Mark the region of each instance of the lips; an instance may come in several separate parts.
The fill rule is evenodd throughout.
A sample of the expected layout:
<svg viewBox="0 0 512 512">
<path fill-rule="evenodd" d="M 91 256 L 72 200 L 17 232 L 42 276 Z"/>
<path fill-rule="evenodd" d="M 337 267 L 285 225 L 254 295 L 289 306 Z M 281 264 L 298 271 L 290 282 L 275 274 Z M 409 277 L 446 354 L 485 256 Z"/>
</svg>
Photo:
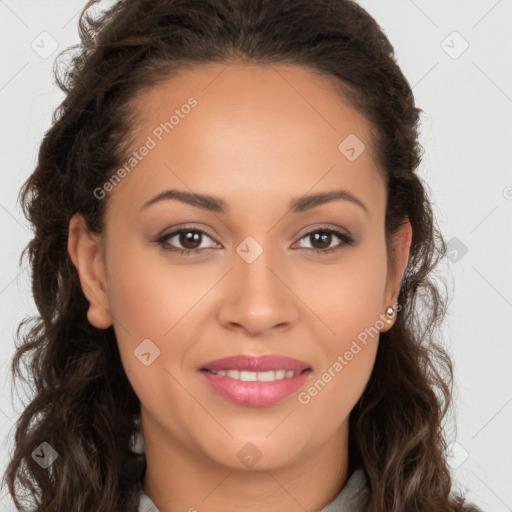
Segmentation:
<svg viewBox="0 0 512 512">
<path fill-rule="evenodd" d="M 241 354 L 240 355 L 219 359 L 206 363 L 199 369 L 206 383 L 217 393 L 226 399 L 239 405 L 254 406 L 269 406 L 282 401 L 297 391 L 311 378 L 312 368 L 307 362 L 292 358 L 275 354 L 260 356 L 259 357 Z"/>
<path fill-rule="evenodd" d="M 300 374 L 307 369 L 312 369 L 308 363 L 300 360 L 275 354 L 261 356 L 257 357 L 248 355 L 241 354 L 235 356 L 214 360 L 203 365 L 200 369 L 204 371 L 208 370 L 212 372 L 216 372 L 220 370 L 235 370 L 257 372 L 277 371 L 279 370 L 292 371 L 296 374 Z"/>
</svg>

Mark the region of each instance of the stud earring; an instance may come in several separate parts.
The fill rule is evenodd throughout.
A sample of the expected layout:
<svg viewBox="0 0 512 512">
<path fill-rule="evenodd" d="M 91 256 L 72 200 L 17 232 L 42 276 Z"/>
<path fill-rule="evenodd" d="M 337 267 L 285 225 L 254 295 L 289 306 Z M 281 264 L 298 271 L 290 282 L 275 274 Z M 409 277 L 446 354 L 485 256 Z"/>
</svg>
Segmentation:
<svg viewBox="0 0 512 512">
<path fill-rule="evenodd" d="M 389 306 L 386 311 L 386 315 L 391 316 L 393 316 L 394 312 L 394 310 L 392 306 Z M 389 323 L 390 325 L 391 321 L 389 318 L 387 321 L 388 325 Z"/>
</svg>

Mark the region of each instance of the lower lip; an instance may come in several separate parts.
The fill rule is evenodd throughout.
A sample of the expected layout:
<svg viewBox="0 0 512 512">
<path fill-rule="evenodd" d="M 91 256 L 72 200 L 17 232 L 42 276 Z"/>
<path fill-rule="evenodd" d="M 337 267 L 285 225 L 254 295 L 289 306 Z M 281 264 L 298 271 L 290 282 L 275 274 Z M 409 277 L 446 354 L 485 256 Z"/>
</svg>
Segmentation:
<svg viewBox="0 0 512 512">
<path fill-rule="evenodd" d="M 298 375 L 290 378 L 267 382 L 251 381 L 247 382 L 211 373 L 210 371 L 202 371 L 207 381 L 213 389 L 226 398 L 238 404 L 253 406 L 265 406 L 274 404 L 284 399 L 299 389 L 305 382 L 311 373 L 310 369 Z"/>
</svg>

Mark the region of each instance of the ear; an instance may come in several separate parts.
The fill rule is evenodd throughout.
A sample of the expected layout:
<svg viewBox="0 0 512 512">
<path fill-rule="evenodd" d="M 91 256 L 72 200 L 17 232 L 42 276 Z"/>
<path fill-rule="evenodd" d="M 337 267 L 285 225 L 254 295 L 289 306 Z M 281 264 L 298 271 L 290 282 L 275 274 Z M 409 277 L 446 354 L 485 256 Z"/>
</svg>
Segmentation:
<svg viewBox="0 0 512 512">
<path fill-rule="evenodd" d="M 408 217 L 405 216 L 397 231 L 392 238 L 392 254 L 390 254 L 388 264 L 388 274 L 384 296 L 384 302 L 381 309 L 385 312 L 389 306 L 394 306 L 394 315 L 391 323 L 386 325 L 386 327 L 380 331 L 384 332 L 392 326 L 397 314 L 397 309 L 395 306 L 397 302 L 403 275 L 407 266 L 412 238 L 412 228 Z"/>
<path fill-rule="evenodd" d="M 102 241 L 101 237 L 90 232 L 81 213 L 76 213 L 70 220 L 68 234 L 68 252 L 73 263 L 77 270 L 83 292 L 90 304 L 87 316 L 89 322 L 97 328 L 106 329 L 112 325 L 106 284 L 104 262 L 102 255 Z"/>
</svg>

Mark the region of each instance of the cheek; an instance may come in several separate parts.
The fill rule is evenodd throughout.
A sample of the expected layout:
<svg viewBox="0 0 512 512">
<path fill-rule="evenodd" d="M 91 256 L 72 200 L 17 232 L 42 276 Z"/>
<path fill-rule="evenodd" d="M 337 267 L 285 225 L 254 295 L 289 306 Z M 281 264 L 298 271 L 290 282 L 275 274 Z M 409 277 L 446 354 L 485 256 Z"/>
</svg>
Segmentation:
<svg viewBox="0 0 512 512">
<path fill-rule="evenodd" d="M 328 365 L 320 370 L 313 381 L 298 396 L 299 407 L 304 407 L 303 420 L 311 425 L 315 426 L 316 418 L 323 418 L 321 426 L 316 426 L 318 433 L 324 437 L 328 437 L 334 434 L 346 420 L 363 393 L 372 372 L 378 345 L 376 339 L 367 345 L 357 342 L 353 345 L 349 345 L 349 351 L 338 351 L 332 354 Z M 350 359 L 346 358 L 349 352 L 351 354 Z"/>
<path fill-rule="evenodd" d="M 143 395 L 145 387 L 151 385 L 152 394 L 161 384 L 164 390 L 169 387 L 169 375 L 161 369 L 174 367 L 174 371 L 181 372 L 194 345 L 194 339 L 200 339 L 205 319 L 206 294 L 219 280 L 222 274 L 204 265 L 179 265 L 173 262 L 157 249 L 148 250 L 135 243 L 133 250 L 125 241 L 122 253 L 112 246 L 109 256 L 109 301 L 118 345 L 124 368 L 135 389 Z"/>
<path fill-rule="evenodd" d="M 122 256 L 116 254 L 114 249 L 111 254 L 109 279 L 109 302 L 114 320 L 123 325 L 133 337 L 153 337 L 160 339 L 195 306 L 211 285 L 211 273 L 200 266 L 188 267 L 176 265 L 166 260 L 165 255 L 158 254 L 158 249 L 151 250 L 138 248 L 130 252 L 123 252 Z"/>
<path fill-rule="evenodd" d="M 126 242 L 120 255 L 114 249 L 110 252 L 108 295 L 119 350 L 124 369 L 131 384 L 142 403 L 153 410 L 169 400 L 168 394 L 172 394 L 177 402 L 187 403 L 189 397 L 175 380 L 181 381 L 180 367 L 189 349 L 190 339 L 198 319 L 200 300 L 216 280 L 205 270 L 199 271 L 166 263 L 165 257 L 155 257 L 155 252 L 142 249 L 129 250 Z"/>
<path fill-rule="evenodd" d="M 372 246 L 349 249 L 339 262 L 334 265 L 316 266 L 314 271 L 310 271 L 306 289 L 302 291 L 306 304 L 318 315 L 333 336 L 328 337 L 331 348 L 341 348 L 365 329 L 374 326 L 382 313 L 382 305 L 386 283 L 387 273 L 387 264 L 384 246 Z"/>
<path fill-rule="evenodd" d="M 315 303 L 310 308 L 316 310 L 323 323 L 318 331 L 324 333 L 318 338 L 323 353 L 322 364 L 311 383 L 298 397 L 299 401 L 309 411 L 304 420 L 313 424 L 315 418 L 321 417 L 325 419 L 322 425 L 322 435 L 328 436 L 334 433 L 349 414 L 363 393 L 373 369 L 379 341 L 379 331 L 383 326 L 381 316 L 382 300 L 385 283 L 385 262 L 378 258 L 361 259 L 356 262 L 329 274 L 329 280 L 319 279 L 311 289 L 309 297 Z"/>
<path fill-rule="evenodd" d="M 320 338 L 324 355 L 324 360 L 318 376 L 320 380 L 311 390 L 310 396 L 323 395 L 314 407 L 327 407 L 330 403 L 337 412 L 336 418 L 347 414 L 360 397 L 371 374 L 377 350 L 380 330 L 383 326 L 382 313 L 383 294 L 385 289 L 387 264 L 384 245 L 369 247 L 365 250 L 353 251 L 338 265 L 316 271 L 315 276 L 307 290 L 308 304 L 319 316 L 323 334 Z"/>
</svg>

